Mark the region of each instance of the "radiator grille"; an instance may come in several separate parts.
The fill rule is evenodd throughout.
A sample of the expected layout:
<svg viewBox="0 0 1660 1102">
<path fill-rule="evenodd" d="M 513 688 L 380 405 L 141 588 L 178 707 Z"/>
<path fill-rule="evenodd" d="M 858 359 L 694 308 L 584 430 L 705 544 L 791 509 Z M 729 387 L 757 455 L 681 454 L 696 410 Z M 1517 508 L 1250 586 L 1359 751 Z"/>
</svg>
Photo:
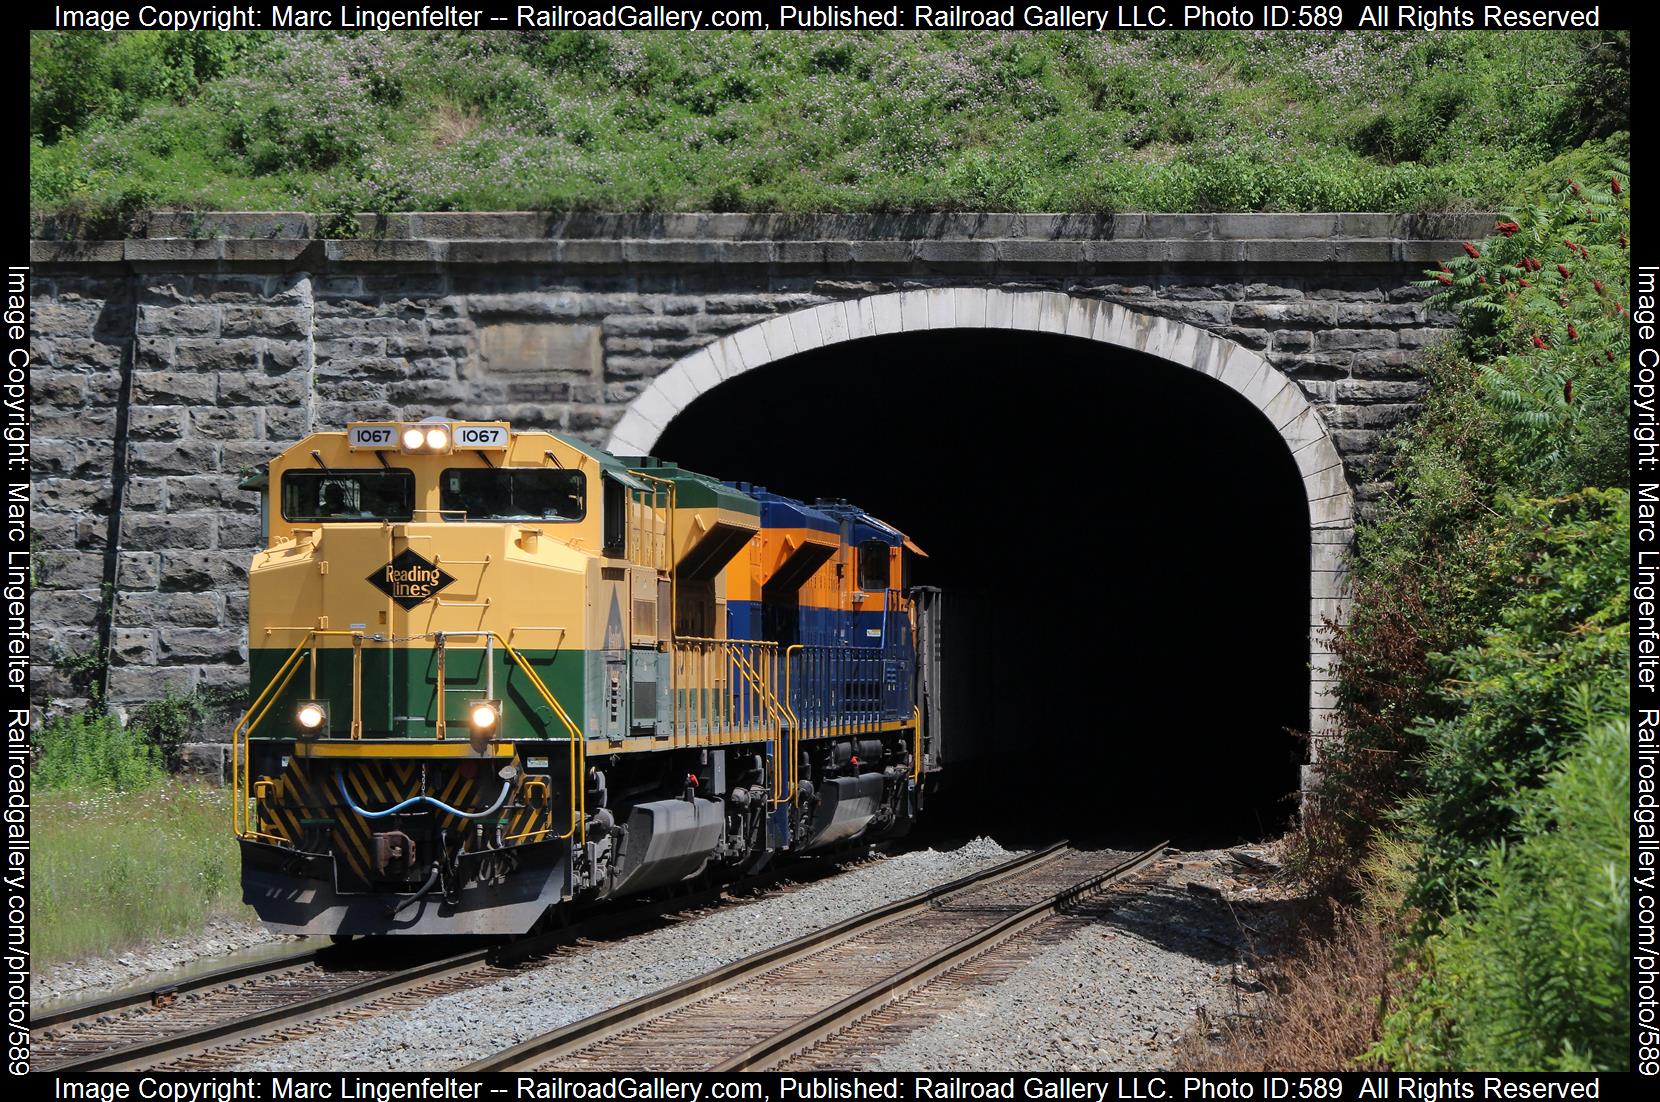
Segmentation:
<svg viewBox="0 0 1660 1102">
<path fill-rule="evenodd" d="M 633 627 L 632 634 L 635 641 L 648 641 L 655 640 L 657 636 L 657 604 L 655 600 L 649 599 L 635 598 L 632 603 L 633 615 Z"/>
</svg>

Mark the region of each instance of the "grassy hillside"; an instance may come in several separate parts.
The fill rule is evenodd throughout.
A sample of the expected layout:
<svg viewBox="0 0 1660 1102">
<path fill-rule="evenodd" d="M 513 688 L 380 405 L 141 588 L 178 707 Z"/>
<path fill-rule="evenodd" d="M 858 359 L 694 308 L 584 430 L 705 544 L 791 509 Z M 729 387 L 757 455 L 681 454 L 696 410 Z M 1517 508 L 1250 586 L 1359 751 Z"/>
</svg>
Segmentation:
<svg viewBox="0 0 1660 1102">
<path fill-rule="evenodd" d="M 145 207 L 341 210 L 557 208 L 653 209 L 1402 210 L 1489 205 L 1507 193 L 1514 175 L 1588 139 L 1628 128 L 1629 37 L 1605 33 L 873 33 L 516 33 L 399 35 L 249 32 L 35 32 L 31 38 L 30 194 L 33 211 L 82 214 L 88 228 L 118 228 L 125 213 Z"/>
</svg>

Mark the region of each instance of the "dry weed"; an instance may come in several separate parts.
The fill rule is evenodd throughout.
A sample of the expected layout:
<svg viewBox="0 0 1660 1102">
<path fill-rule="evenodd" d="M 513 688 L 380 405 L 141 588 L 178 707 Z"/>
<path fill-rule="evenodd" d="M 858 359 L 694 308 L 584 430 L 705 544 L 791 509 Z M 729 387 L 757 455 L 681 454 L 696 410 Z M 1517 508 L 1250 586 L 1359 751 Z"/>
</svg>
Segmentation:
<svg viewBox="0 0 1660 1102">
<path fill-rule="evenodd" d="M 481 111 L 476 107 L 461 108 L 448 103 L 439 105 L 429 120 L 427 132 L 431 147 L 439 149 L 470 136 L 483 122 Z"/>
<path fill-rule="evenodd" d="M 1380 923 L 1351 910 L 1338 909 L 1329 916 L 1314 916 L 1298 954 L 1262 967 L 1260 976 L 1268 991 L 1258 1014 L 1221 1020 L 1201 1020 L 1176 1049 L 1179 1070 L 1220 1071 L 1308 1072 L 1375 1069 L 1363 1056 L 1376 1040 L 1385 1009 L 1399 988 L 1392 964 L 1397 930 L 1393 922 Z"/>
</svg>

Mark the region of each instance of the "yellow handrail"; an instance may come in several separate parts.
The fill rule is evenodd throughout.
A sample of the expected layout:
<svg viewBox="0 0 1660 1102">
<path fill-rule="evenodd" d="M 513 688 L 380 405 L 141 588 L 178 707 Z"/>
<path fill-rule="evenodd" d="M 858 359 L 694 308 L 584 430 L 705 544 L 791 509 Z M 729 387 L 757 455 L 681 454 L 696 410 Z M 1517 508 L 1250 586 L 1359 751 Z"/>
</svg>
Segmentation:
<svg viewBox="0 0 1660 1102">
<path fill-rule="evenodd" d="M 778 643 L 767 640 L 738 640 L 688 636 L 674 638 L 671 646 L 676 659 L 672 664 L 677 671 L 686 657 L 695 655 L 705 659 L 715 654 L 726 660 L 747 685 L 758 702 L 777 750 L 774 754 L 772 803 L 775 807 L 793 798 L 793 789 L 785 795 L 785 769 L 792 768 L 779 760 L 790 751 L 782 735 L 786 722 L 792 730 L 798 722 L 787 702 L 779 698 L 774 688 L 777 681 Z M 678 722 L 683 710 L 677 683 L 672 717 Z M 757 654 L 770 656 L 770 662 L 757 661 L 745 654 L 745 648 L 753 649 Z M 689 720 L 692 710 L 700 710 L 701 700 L 688 702 L 685 706 Z M 703 692 L 701 676 L 696 691 Z M 746 725 L 754 721 L 746 719 L 741 722 Z M 772 666 L 771 676 L 766 667 Z"/>
<path fill-rule="evenodd" d="M 791 803 L 795 802 L 799 779 L 799 744 L 801 736 L 799 720 L 794 714 L 792 708 L 790 713 L 792 718 L 790 746 L 786 749 L 789 756 L 787 771 Z M 793 700 L 793 668 L 791 664 L 792 655 L 805 649 L 803 644 L 795 644 L 786 648 L 784 657 L 785 695 L 786 702 Z"/>
<path fill-rule="evenodd" d="M 739 649 L 733 648 L 734 663 L 755 691 L 761 694 L 763 701 L 770 709 L 778 723 L 780 754 L 792 755 L 792 760 L 789 766 L 793 774 L 793 752 L 789 742 L 783 735 L 785 718 L 789 723 L 789 730 L 793 733 L 797 725 L 796 719 L 786 700 L 781 702 L 768 686 L 764 684 L 759 674 Z M 775 768 L 775 787 L 773 805 L 779 806 L 786 802 L 794 803 L 793 775 L 790 789 L 787 795 L 778 783 L 783 779 Z"/>
<path fill-rule="evenodd" d="M 246 741 L 249 732 L 261 721 L 291 680 L 299 665 L 300 656 L 308 649 L 311 638 L 309 633 L 280 666 L 277 673 L 239 719 L 231 732 L 232 753 L 233 833 L 240 837 L 259 836 L 257 832 L 248 828 L 248 769 Z M 258 716 L 254 715 L 255 709 L 259 709 Z"/>
<path fill-rule="evenodd" d="M 585 736 L 527 661 L 497 632 L 492 630 L 491 634 L 515 663 L 524 671 L 534 687 L 565 727 L 571 744 L 570 765 L 572 819 L 571 826 L 567 831 L 554 837 L 558 840 L 577 836 L 578 844 L 586 844 L 585 781 L 585 763 L 586 741 Z"/>
</svg>

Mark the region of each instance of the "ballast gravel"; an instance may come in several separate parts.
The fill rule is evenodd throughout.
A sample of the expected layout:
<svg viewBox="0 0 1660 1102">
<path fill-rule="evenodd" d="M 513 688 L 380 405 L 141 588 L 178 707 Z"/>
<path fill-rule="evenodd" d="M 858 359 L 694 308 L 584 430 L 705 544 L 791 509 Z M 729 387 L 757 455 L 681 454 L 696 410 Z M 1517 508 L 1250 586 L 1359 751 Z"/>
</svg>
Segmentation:
<svg viewBox="0 0 1660 1102">
<path fill-rule="evenodd" d="M 39 1007 L 73 997 L 89 999 L 144 985 L 170 982 L 178 977 L 178 970 L 194 966 L 213 967 L 228 963 L 227 959 L 260 947 L 275 947 L 279 942 L 297 948 L 306 939 L 275 934 L 256 922 L 227 917 L 211 919 L 204 928 L 189 935 L 158 940 L 135 946 L 108 958 L 89 958 L 42 967 L 31 976 L 31 1003 Z"/>
<path fill-rule="evenodd" d="M 782 893 L 721 906 L 658 929 L 607 942 L 571 947 L 539 968 L 487 985 L 434 999 L 415 1008 L 381 1014 L 262 1051 L 241 1063 L 235 1070 L 278 1072 L 365 1069 L 392 1071 L 444 1070 L 459 1066 L 558 1027 L 754 953 L 1015 856 L 989 838 L 978 838 L 952 851 L 920 850 L 903 853 Z"/>
<path fill-rule="evenodd" d="M 1167 1070 L 1176 1065 L 1176 1043 L 1200 1022 L 1253 1014 L 1262 995 L 1252 962 L 1282 947 L 1296 906 L 1263 877 L 1241 869 L 1222 851 L 1178 855 L 1161 883 L 1113 905 L 1087 909 L 1066 921 L 1066 933 L 1042 948 L 1001 981 L 972 990 L 948 1013 L 932 1016 L 912 1032 L 870 1049 L 864 1068 L 876 1071 L 1110 1071 Z"/>
</svg>

